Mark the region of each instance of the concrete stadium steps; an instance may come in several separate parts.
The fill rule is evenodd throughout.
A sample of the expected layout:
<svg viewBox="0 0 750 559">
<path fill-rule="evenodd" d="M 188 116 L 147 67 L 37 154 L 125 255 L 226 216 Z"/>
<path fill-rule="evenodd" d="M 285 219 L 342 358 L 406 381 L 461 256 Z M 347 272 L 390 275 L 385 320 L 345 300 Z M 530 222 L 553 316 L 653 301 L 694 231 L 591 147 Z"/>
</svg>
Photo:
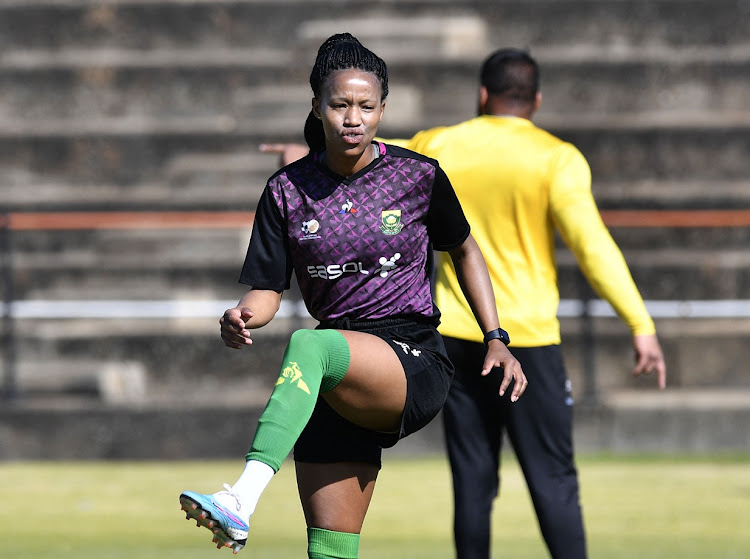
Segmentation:
<svg viewBox="0 0 750 559">
<path fill-rule="evenodd" d="M 745 249 L 726 251 L 664 248 L 648 251 L 623 251 L 634 280 L 644 298 L 650 299 L 679 301 L 684 300 L 750 299 L 750 256 Z M 562 298 L 577 298 L 581 295 L 580 273 L 570 253 L 564 253 L 558 262 L 559 271 L 558 282 Z"/>
<path fill-rule="evenodd" d="M 604 181 L 594 177 L 592 191 L 600 209 L 615 209 L 619 207 L 631 209 L 657 210 L 662 209 L 702 209 L 741 208 L 750 206 L 750 180 L 742 179 L 733 180 L 721 179 L 691 180 L 649 179 L 628 181 L 618 180 Z"/>
<path fill-rule="evenodd" d="M 18 298 L 32 300 L 156 300 L 208 298 L 218 299 L 237 298 L 241 295 L 237 280 L 244 255 L 236 248 L 224 251 L 220 243 L 213 251 L 208 244 L 199 250 L 197 246 L 184 245 L 185 251 L 180 253 L 161 240 L 162 251 L 149 247 L 141 251 L 107 254 L 70 250 L 62 259 L 57 252 L 36 253 L 32 256 L 23 255 L 17 259 L 14 289 Z M 623 251 L 632 275 L 644 298 L 669 301 L 731 299 L 741 300 L 750 299 L 750 256 L 745 249 L 725 250 L 665 249 Z M 559 273 L 558 282 L 562 298 L 575 299 L 581 296 L 581 276 L 571 253 L 561 250 L 558 261 Z"/>
<path fill-rule="evenodd" d="M 745 92 L 750 82 L 750 74 L 747 70 L 750 52 L 733 60 L 682 60 L 679 56 L 631 61 L 627 58 L 610 60 L 597 58 L 596 53 L 579 52 L 576 47 L 561 47 L 553 49 L 532 49 L 532 54 L 539 60 L 542 80 L 543 105 L 536 118 L 541 124 L 565 127 L 588 127 L 616 122 L 626 125 L 641 122 L 649 123 L 653 126 L 672 124 L 682 127 L 693 125 L 722 127 L 728 122 L 733 126 L 749 119 Z M 389 63 L 389 75 L 392 93 L 388 110 L 403 102 L 397 95 L 406 88 L 411 96 L 418 95 L 420 128 L 457 123 L 475 114 L 479 60 L 468 62 L 443 62 L 437 61 Z M 387 112 L 383 124 L 393 126 L 395 119 Z"/>
<path fill-rule="evenodd" d="M 298 61 L 262 66 L 245 59 L 243 52 L 218 51 L 213 58 L 184 55 L 170 59 L 148 53 L 138 54 L 132 64 L 114 57 L 109 63 L 91 60 L 88 67 L 68 67 L 59 53 L 38 54 L 13 64 L 0 58 L 0 86 L 5 92 L 0 117 L 8 130 L 43 130 L 57 123 L 73 131 L 82 128 L 82 120 L 126 123 L 168 127 L 178 118 L 234 129 L 245 129 L 251 124 L 265 130 L 271 127 L 297 129 L 309 110 L 311 94 L 307 79 L 308 69 Z M 728 60 L 694 61 L 655 60 L 651 61 L 590 61 L 585 58 L 571 60 L 573 48 L 550 52 L 540 49 L 544 100 L 542 116 L 549 112 L 558 122 L 565 118 L 574 124 L 581 118 L 590 120 L 620 114 L 632 119 L 642 113 L 671 116 L 688 124 L 699 114 L 715 115 L 719 127 L 723 118 L 749 118 L 745 94 L 750 84 L 750 47 L 746 57 Z M 459 122 L 474 112 L 479 61 L 428 61 L 390 63 L 389 68 L 391 91 L 387 119 L 417 128 Z M 87 58 L 84 53 L 69 53 L 70 58 L 82 64 Z M 236 66 L 227 66 L 227 57 L 240 59 Z"/>
<path fill-rule="evenodd" d="M 0 409 L 0 460 L 118 460 L 159 459 L 163 460 L 236 458 L 246 451 L 263 407 L 250 405 L 219 387 L 209 387 L 215 402 L 176 406 L 172 401 L 155 405 L 117 406 L 59 398 L 49 402 L 11 402 Z M 667 391 L 639 390 L 614 394 L 597 407 L 579 406 L 574 414 L 574 440 L 577 451 L 624 453 L 642 452 L 711 454 L 745 452 L 750 442 L 749 431 L 738 427 L 750 422 L 750 391 L 694 390 Z M 441 420 L 439 416 L 427 426 L 384 452 L 384 462 L 395 456 L 444 455 Z"/>
<path fill-rule="evenodd" d="M 250 223 L 246 228 L 210 229 L 183 227 L 172 229 L 133 229 L 17 231 L 12 235 L 16 296 L 23 299 L 169 299 L 179 292 L 181 297 L 206 296 L 222 298 L 222 292 L 235 287 L 250 235 Z M 612 227 L 611 233 L 623 252 L 632 274 L 644 297 L 659 300 L 750 299 L 750 257 L 746 249 L 750 234 L 749 227 L 705 228 L 675 227 L 630 228 Z M 558 241 L 559 286 L 563 298 L 578 298 L 581 293 L 581 277 L 572 253 Z"/>
<path fill-rule="evenodd" d="M 51 141 L 29 142 L 27 150 L 16 151 L 18 158 L 38 157 L 33 169 L 18 169 L 9 156 L 6 166 L 0 163 L 0 167 L 5 173 L 3 204 L 5 211 L 71 211 L 76 209 L 105 211 L 120 210 L 151 210 L 253 211 L 267 180 L 278 168 L 278 157 L 260 153 L 257 143 L 238 142 L 230 149 L 221 150 L 224 141 L 206 142 L 203 148 L 181 151 L 179 140 L 172 140 L 173 150 L 149 166 L 146 160 L 158 155 L 145 146 L 146 157 L 131 152 L 139 150 L 132 144 L 153 145 L 147 138 L 140 143 L 135 139 L 130 142 L 110 142 L 91 140 Z M 127 151 L 131 163 L 139 167 L 131 170 L 119 168 L 117 161 L 105 162 L 107 156 L 119 161 Z M 43 154 L 48 149 L 52 159 L 59 155 L 60 161 L 50 161 Z M 37 149 L 41 143 L 46 149 Z"/>
<path fill-rule="evenodd" d="M 0 140 L 0 171 L 15 194 L 8 200 L 28 208 L 52 205 L 62 209 L 81 204 L 92 207 L 91 200 L 97 200 L 99 209 L 118 209 L 130 206 L 183 208 L 190 206 L 206 209 L 252 210 L 268 177 L 278 168 L 276 157 L 258 153 L 258 140 L 204 129 L 190 132 L 160 130 L 160 135 L 132 132 L 103 127 L 92 134 L 71 134 L 63 129 L 46 132 L 42 137 L 24 136 Z M 26 189 L 39 185 L 48 196 L 41 196 Z"/>
<path fill-rule="evenodd" d="M 741 391 L 750 391 L 750 379 L 746 374 L 744 365 L 750 357 L 750 349 L 745 341 L 750 333 L 750 318 L 657 318 L 655 322 L 668 369 L 667 386 L 672 389 L 697 389 L 709 391 L 718 388 Z M 574 396 L 578 401 L 584 401 L 589 380 L 586 377 L 587 360 L 591 360 L 594 388 L 601 397 L 624 390 L 649 390 L 656 387 L 656 379 L 652 377 L 632 377 L 634 357 L 630 334 L 626 327 L 616 318 L 595 318 L 592 323 L 593 339 L 586 338 L 580 318 L 563 318 L 561 322 L 563 352 Z"/>
<path fill-rule="evenodd" d="M 681 0 L 416 0 L 352 3 L 317 0 L 3 0 L 0 4 L 0 156 L 4 210 L 253 210 L 266 179 L 277 169 L 275 157 L 257 153 L 261 141 L 298 141 L 309 106 L 308 73 L 318 44 L 331 33 L 350 30 L 389 62 L 392 92 L 381 135 L 403 138 L 424 127 L 458 122 L 474 114 L 477 65 L 493 47 L 528 46 L 541 64 L 544 101 L 536 122 L 576 144 L 592 164 L 595 196 L 603 209 L 750 209 L 750 110 L 745 99 L 750 81 L 750 5 L 735 1 Z M 268 394 L 268 368 L 276 369 L 289 332 L 307 323 L 299 318 L 280 318 L 268 326 L 250 354 L 225 349 L 218 335 L 217 316 L 104 319 L 20 319 L 16 324 L 22 385 L 30 397 L 2 407 L 4 424 L 19 432 L 23 444 L 6 444 L 9 427 L 0 434 L 0 459 L 33 447 L 38 455 L 117 457 L 165 454 L 173 458 L 198 447 L 215 456 L 231 446 L 200 430 L 206 419 L 177 410 L 178 403 L 198 405 L 198 394 L 214 393 L 224 409 L 205 408 L 205 417 L 244 417 L 241 433 L 225 433 L 244 449 L 258 410 L 245 407 Z M 735 398 L 728 412 L 719 406 L 730 389 L 737 397 L 750 392 L 743 365 L 750 359 L 750 320 L 739 318 L 658 318 L 658 327 L 676 396 L 638 406 L 642 392 L 653 393 L 654 379 L 631 379 L 632 350 L 627 329 L 615 318 L 594 319 L 594 343 L 583 336 L 579 318 L 562 319 L 565 356 L 579 403 L 588 382 L 583 373 L 588 358 L 593 359 L 596 387 L 605 398 L 597 410 L 583 408 L 577 415 L 577 429 L 596 449 L 624 449 L 659 443 L 658 449 L 710 449 L 724 444 L 722 423 L 747 424 L 745 400 Z M 235 299 L 245 290 L 236 281 L 250 231 L 13 231 L 18 297 L 60 300 Z M 647 300 L 750 299 L 747 255 L 748 228 L 616 228 L 612 229 Z M 145 375 L 137 407 L 104 408 L 119 397 L 100 384 L 104 365 L 131 362 Z M 39 423 L 23 420 L 41 397 L 49 407 L 65 406 L 42 392 L 51 366 L 60 369 L 56 394 L 67 393 L 65 425 L 56 413 L 33 412 Z M 571 255 L 560 246 L 560 288 L 564 299 L 580 296 L 579 273 Z M 34 448 L 40 426 L 59 437 Z M 173 439 L 188 426 L 197 426 L 189 441 Z M 70 411 L 88 405 L 79 416 Z"/>
<path fill-rule="evenodd" d="M 73 41 L 88 48 L 126 47 L 144 49 L 165 45 L 181 47 L 197 44 L 262 46 L 276 43 L 279 37 L 306 38 L 316 44 L 330 34 L 348 28 L 366 38 L 412 36 L 443 39 L 442 44 L 459 32 L 445 24 L 452 18 L 464 18 L 483 26 L 490 33 L 484 38 L 494 40 L 498 29 L 502 29 L 502 38 L 510 44 L 565 44 L 573 37 L 580 43 L 615 49 L 632 45 L 657 47 L 671 45 L 680 47 L 743 44 L 748 36 L 748 9 L 744 4 L 731 1 L 636 0 L 629 2 L 604 2 L 596 0 L 567 0 L 563 2 L 549 0 L 497 2 L 493 0 L 466 0 L 459 3 L 443 0 L 337 4 L 335 14 L 329 8 L 331 2 L 315 0 L 242 0 L 179 2 L 160 0 L 124 0 L 93 3 L 81 0 L 43 1 L 8 0 L 1 5 L 4 43 L 26 48 L 55 48 Z"/>
<path fill-rule="evenodd" d="M 592 163 L 596 185 L 682 179 L 714 183 L 740 181 L 749 175 L 745 157 L 750 117 L 744 101 L 748 83 L 747 9 L 735 2 L 601 1 L 468 2 L 424 1 L 389 2 L 362 6 L 338 5 L 333 16 L 324 1 L 277 1 L 167 2 L 156 0 L 90 2 L 75 0 L 33 1 L 0 4 L 3 52 L 0 56 L 0 80 L 5 102 L 0 110 L 0 170 L 6 179 L 8 204 L 13 208 L 84 207 L 106 209 L 152 207 L 253 208 L 265 180 L 275 169 L 274 158 L 257 154 L 257 143 L 268 140 L 299 140 L 310 97 L 306 81 L 315 46 L 330 33 L 349 28 L 388 59 L 392 75 L 391 104 L 381 133 L 386 136 L 408 136 L 418 128 L 460 121 L 473 113 L 477 64 L 490 48 L 503 45 L 530 45 L 543 67 L 545 102 L 537 122 L 577 144 Z M 659 194 L 633 201 L 624 189 L 612 189 L 607 201 L 612 206 L 658 203 Z M 717 207 L 735 202 L 716 197 L 709 202 Z"/>
<path fill-rule="evenodd" d="M 193 265 L 198 269 L 242 263 L 250 236 L 250 228 L 206 229 L 200 228 L 150 229 L 146 226 L 141 228 L 82 231 L 76 230 L 44 231 L 24 231 L 14 232 L 14 248 L 20 252 L 16 264 L 21 268 L 48 272 L 62 265 L 81 266 L 100 266 L 104 269 L 109 268 L 135 269 L 147 262 L 159 270 L 175 266 Z"/>
<path fill-rule="evenodd" d="M 610 227 L 610 232 L 617 243 L 629 258 L 639 258 L 637 253 L 644 252 L 643 262 L 648 267 L 660 259 L 664 264 L 686 262 L 691 258 L 696 263 L 715 261 L 720 257 L 716 251 L 725 251 L 727 262 L 736 259 L 737 255 L 745 251 L 750 241 L 750 232 L 748 227 L 664 227 Z M 573 264 L 568 260 L 562 259 L 561 264 Z M 676 253 L 693 254 L 687 257 Z M 666 256 L 672 253 L 672 257 Z"/>
<path fill-rule="evenodd" d="M 226 296 L 237 297 L 241 295 L 237 282 L 250 235 L 250 229 L 152 229 L 73 231 L 13 231 L 14 292 L 17 299 L 50 300 L 97 300 L 222 298 Z"/>
<path fill-rule="evenodd" d="M 57 319 L 41 327 L 38 320 L 19 320 L 17 326 L 19 341 L 18 353 L 22 360 L 19 388 L 34 397 L 34 378 L 40 378 L 53 362 L 60 376 L 54 383 L 70 386 L 73 380 L 85 377 L 88 397 L 94 400 L 101 396 L 92 392 L 95 372 L 115 363 L 136 364 L 148 389 L 141 399 L 143 403 L 173 395 L 196 396 L 205 384 L 251 387 L 260 399 L 268 394 L 278 373 L 284 349 L 292 331 L 316 324 L 311 319 L 279 318 L 268 328 L 256 332 L 253 346 L 239 352 L 226 348 L 220 338 L 217 316 L 176 319 Z M 742 367 L 750 358 L 750 349 L 744 341 L 750 333 L 750 318 L 706 319 L 657 319 L 657 326 L 669 369 L 668 384 L 673 389 L 706 389 L 718 387 L 750 391 L 750 380 Z M 655 377 L 634 378 L 631 373 L 634 362 L 630 334 L 616 318 L 594 318 L 592 339 L 584 338 L 580 318 L 561 319 L 564 355 L 575 400 L 585 402 L 589 381 L 586 376 L 587 358 L 592 360 L 595 390 L 601 395 L 623 390 L 656 389 Z"/>
<path fill-rule="evenodd" d="M 53 268 L 49 266 L 20 269 L 14 287 L 18 299 L 49 301 L 110 301 L 171 300 L 176 299 L 187 301 L 194 299 L 238 299 L 242 294 L 236 286 L 240 266 L 235 261 L 231 264 L 207 264 L 202 267 L 183 262 L 159 263 L 157 257 L 148 260 L 144 258 L 139 266 L 132 257 L 128 262 L 120 264 L 113 262 L 108 265 L 82 265 L 76 262 L 60 263 Z M 30 273 L 40 274 L 30 278 Z M 41 276 L 42 271 L 51 275 Z"/>
<path fill-rule="evenodd" d="M 637 123 L 628 129 L 604 124 L 600 127 L 584 128 L 578 130 L 566 129 L 562 127 L 550 127 L 550 131 L 575 144 L 589 160 L 595 180 L 605 182 L 610 180 L 679 179 L 691 180 L 700 179 L 746 179 L 750 164 L 745 156 L 750 146 L 750 135 L 744 124 L 734 128 L 728 122 L 726 127 L 691 125 L 683 127 L 676 123 L 674 127 Z"/>
<path fill-rule="evenodd" d="M 194 196 L 213 209 L 222 205 L 221 187 L 228 187 L 231 204 L 241 201 L 245 181 L 258 195 L 268 177 L 277 169 L 277 158 L 258 153 L 258 144 L 271 140 L 300 141 L 298 129 L 274 134 L 242 131 L 223 134 L 209 129 L 158 131 L 136 134 L 128 128 L 108 127 L 103 124 L 94 131 L 74 134 L 64 128 L 48 130 L 36 137 L 32 131 L 18 137 L 0 138 L 0 170 L 9 184 L 20 189 L 13 198 L 44 205 L 44 200 L 25 192 L 24 187 L 41 183 L 48 190 L 54 185 L 91 192 L 103 185 L 110 190 L 114 185 L 123 188 L 115 201 L 101 203 L 106 207 L 116 207 L 116 200 L 127 200 L 131 189 L 134 199 L 165 206 L 173 199 L 177 207 L 184 206 Z M 552 132 L 578 146 L 590 163 L 595 184 L 656 181 L 718 182 L 735 183 L 746 180 L 750 172 L 750 160 L 745 156 L 750 150 L 750 122 L 724 127 L 675 127 L 642 123 L 627 126 L 623 123 L 602 121 L 598 125 L 550 128 Z M 403 137 L 415 131 L 383 126 L 383 137 Z M 243 209 L 254 209 L 256 198 L 248 195 Z M 146 195 L 143 188 L 159 184 L 160 188 Z M 83 198 L 73 192 L 71 200 Z M 160 204 L 153 198 L 164 196 Z"/>
<path fill-rule="evenodd" d="M 0 117 L 12 124 L 15 116 L 28 115 L 15 129 L 38 122 L 38 128 L 43 129 L 47 121 L 64 122 L 69 119 L 71 131 L 81 125 L 79 118 L 95 121 L 109 118 L 135 122 L 139 119 L 156 119 L 167 127 L 172 119 L 183 117 L 199 122 L 200 118 L 216 117 L 228 120 L 224 127 L 229 129 L 235 120 L 247 122 L 292 119 L 284 114 L 292 104 L 301 107 L 303 117 L 309 112 L 311 95 L 306 76 L 288 76 L 291 72 L 282 66 L 258 68 L 248 61 L 241 68 L 223 67 L 226 53 L 220 52 L 211 60 L 196 60 L 192 57 L 186 58 L 184 67 L 179 60 L 166 61 L 156 68 L 149 64 L 148 54 L 140 55 L 138 68 L 120 67 L 116 61 L 109 66 L 89 68 L 66 68 L 59 65 L 56 52 L 43 62 L 48 69 L 27 68 L 6 70 L 0 64 L 0 84 L 7 93 L 7 101 L 0 111 Z"/>
<path fill-rule="evenodd" d="M 167 400 L 170 395 L 194 399 L 202 386 L 211 385 L 215 388 L 225 385 L 262 391 L 261 396 L 267 397 L 279 372 L 284 349 L 292 332 L 301 327 L 314 325 L 315 321 L 298 317 L 278 318 L 261 331 L 256 332 L 253 346 L 239 352 L 225 347 L 220 337 L 218 320 L 222 311 L 218 311 L 215 316 L 134 318 L 58 319 L 41 324 L 35 319 L 17 320 L 18 352 L 21 363 L 19 370 L 19 392 L 29 385 L 28 395 L 33 396 L 33 378 L 41 376 L 54 362 L 61 379 L 82 377 L 81 368 L 93 372 L 95 363 L 137 363 L 147 380 L 148 390 L 141 401 Z"/>
<path fill-rule="evenodd" d="M 258 146 L 251 146 L 245 154 L 198 154 L 185 157 L 179 156 L 167 166 L 167 179 L 128 185 L 108 184 L 83 184 L 65 181 L 65 177 L 45 178 L 46 182 L 35 182 L 31 176 L 13 177 L 14 183 L 4 185 L 3 204 L 6 211 L 137 210 L 155 210 L 253 211 L 267 179 L 277 170 L 276 157 L 258 153 Z M 669 179 L 618 180 L 604 181 L 595 179 L 591 188 L 600 210 L 715 210 L 750 207 L 750 181 L 741 179 L 733 180 L 715 179 L 674 181 Z M 708 236 L 725 235 L 730 243 L 745 232 L 736 230 L 712 231 Z M 704 239 L 704 231 L 685 232 L 686 238 Z"/>
</svg>

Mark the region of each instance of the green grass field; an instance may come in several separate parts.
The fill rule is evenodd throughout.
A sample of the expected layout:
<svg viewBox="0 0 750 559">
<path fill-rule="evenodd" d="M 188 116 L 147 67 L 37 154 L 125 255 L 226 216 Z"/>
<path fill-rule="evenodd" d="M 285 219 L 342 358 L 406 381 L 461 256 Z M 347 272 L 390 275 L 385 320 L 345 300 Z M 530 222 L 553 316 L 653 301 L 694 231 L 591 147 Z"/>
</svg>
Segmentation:
<svg viewBox="0 0 750 559">
<path fill-rule="evenodd" d="M 177 499 L 182 489 L 212 492 L 236 478 L 242 463 L 224 462 L 0 463 L 0 557 L 10 559 L 190 559 L 233 556 L 229 550 L 212 549 L 209 532 L 185 520 Z M 583 455 L 578 459 L 591 559 L 700 558 L 750 558 L 750 455 L 718 458 L 615 457 Z M 447 463 L 442 458 L 396 459 L 387 457 L 363 532 L 360 557 L 364 559 L 452 559 L 450 485 Z M 256 559 L 306 558 L 305 531 L 291 463 L 287 463 L 268 487 L 252 520 L 250 540 L 239 556 Z M 510 456 L 504 458 L 502 487 L 494 518 L 494 558 L 543 559 L 546 555 L 518 466 Z"/>
</svg>

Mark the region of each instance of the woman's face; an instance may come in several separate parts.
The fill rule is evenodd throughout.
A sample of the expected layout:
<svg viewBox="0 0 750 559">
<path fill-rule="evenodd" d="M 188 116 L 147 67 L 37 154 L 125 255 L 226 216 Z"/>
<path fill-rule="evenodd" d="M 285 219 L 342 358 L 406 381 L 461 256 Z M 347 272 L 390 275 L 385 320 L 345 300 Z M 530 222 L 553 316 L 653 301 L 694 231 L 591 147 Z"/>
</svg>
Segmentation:
<svg viewBox="0 0 750 559">
<path fill-rule="evenodd" d="M 382 96 L 380 81 L 375 74 L 355 69 L 333 71 L 323 85 L 320 98 L 313 98 L 313 113 L 322 120 L 326 138 L 326 147 L 329 155 L 358 160 L 369 146 L 376 135 L 378 126 L 382 118 L 385 106 Z"/>
</svg>

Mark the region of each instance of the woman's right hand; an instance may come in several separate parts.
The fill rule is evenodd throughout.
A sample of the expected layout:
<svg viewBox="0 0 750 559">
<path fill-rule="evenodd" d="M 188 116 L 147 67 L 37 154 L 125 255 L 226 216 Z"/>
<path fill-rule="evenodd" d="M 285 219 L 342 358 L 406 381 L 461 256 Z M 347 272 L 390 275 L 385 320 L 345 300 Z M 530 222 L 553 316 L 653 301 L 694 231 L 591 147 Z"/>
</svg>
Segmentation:
<svg viewBox="0 0 750 559">
<path fill-rule="evenodd" d="M 220 325 L 221 336 L 226 346 L 235 349 L 240 349 L 245 346 L 253 343 L 250 335 L 250 331 L 245 327 L 247 321 L 253 317 L 253 313 L 248 307 L 237 307 L 226 310 L 219 321 Z"/>
</svg>

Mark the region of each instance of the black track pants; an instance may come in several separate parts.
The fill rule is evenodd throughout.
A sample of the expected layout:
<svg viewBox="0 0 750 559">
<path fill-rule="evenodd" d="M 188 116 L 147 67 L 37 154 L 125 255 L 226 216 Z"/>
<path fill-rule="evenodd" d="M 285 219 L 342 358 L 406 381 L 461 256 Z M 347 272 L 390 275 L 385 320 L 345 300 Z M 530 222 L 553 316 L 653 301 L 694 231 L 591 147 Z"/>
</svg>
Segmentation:
<svg viewBox="0 0 750 559">
<path fill-rule="evenodd" d="M 498 397 L 500 371 L 493 371 L 486 378 L 480 375 L 485 354 L 484 345 L 445 337 L 447 353 L 456 367 L 455 376 L 443 414 L 446 443 L 452 471 L 454 491 L 454 531 L 457 559 L 490 559 L 492 505 L 499 489 L 499 471 L 503 432 L 507 432 L 527 483 L 544 539 L 553 559 L 585 559 L 586 547 L 572 439 L 572 404 L 560 346 L 510 349 L 521 364 L 529 384 L 521 398 L 515 404 L 509 401 L 510 388 L 504 397 Z M 496 555 L 512 557 L 512 549 Z"/>
</svg>

